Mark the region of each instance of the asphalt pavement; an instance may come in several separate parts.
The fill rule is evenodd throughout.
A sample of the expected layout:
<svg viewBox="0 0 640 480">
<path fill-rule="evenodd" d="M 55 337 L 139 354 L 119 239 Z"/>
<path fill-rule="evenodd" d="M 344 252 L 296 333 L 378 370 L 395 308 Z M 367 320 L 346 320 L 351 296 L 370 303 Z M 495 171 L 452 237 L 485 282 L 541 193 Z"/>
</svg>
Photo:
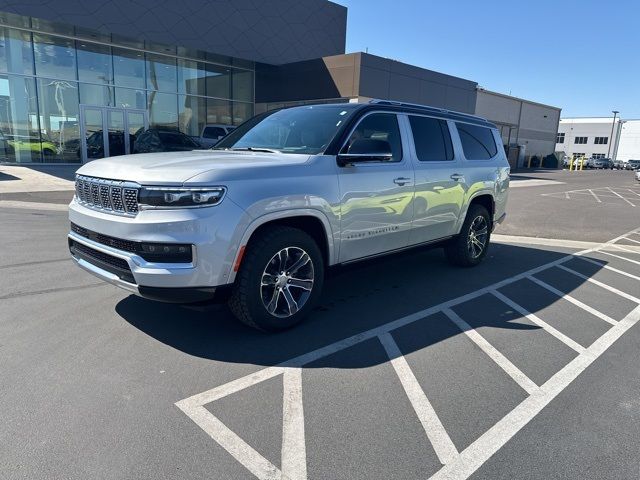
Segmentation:
<svg viewBox="0 0 640 480">
<path fill-rule="evenodd" d="M 26 192 L 0 196 L 1 244 L 0 275 L 0 479 L 159 479 L 274 479 L 412 479 L 416 478 L 497 479 L 628 479 L 640 477 L 640 348 L 640 187 L 629 172 L 536 172 L 515 175 L 507 222 L 500 226 L 486 261 L 472 271 L 450 267 L 439 248 L 414 251 L 331 270 L 320 306 L 303 326 L 280 334 L 266 335 L 241 326 L 223 306 L 183 306 L 159 304 L 130 295 L 83 272 L 69 260 L 66 243 L 68 224 L 63 204 L 70 191 Z"/>
</svg>

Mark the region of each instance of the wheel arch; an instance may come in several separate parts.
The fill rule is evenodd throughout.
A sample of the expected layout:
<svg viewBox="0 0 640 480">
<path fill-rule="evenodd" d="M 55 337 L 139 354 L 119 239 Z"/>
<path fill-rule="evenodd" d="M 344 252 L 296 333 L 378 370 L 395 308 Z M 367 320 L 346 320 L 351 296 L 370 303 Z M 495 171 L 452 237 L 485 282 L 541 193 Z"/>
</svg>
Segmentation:
<svg viewBox="0 0 640 480">
<path fill-rule="evenodd" d="M 458 220 L 456 232 L 459 233 L 467 214 L 469 207 L 473 204 L 478 204 L 484 206 L 489 213 L 489 214 L 492 225 L 494 221 L 495 208 L 496 210 L 495 198 L 492 191 L 486 190 L 482 190 L 474 193 L 466 203 L 466 206 L 463 213 Z"/>
<path fill-rule="evenodd" d="M 300 229 L 310 235 L 317 243 L 322 253 L 326 265 L 331 265 L 335 263 L 335 245 L 332 228 L 328 219 L 322 212 L 312 209 L 297 209 L 288 211 L 283 211 L 265 215 L 253 220 L 246 229 L 241 241 L 236 250 L 232 269 L 229 275 L 229 283 L 233 283 L 246 248 L 251 244 L 252 239 L 263 230 L 272 226 L 287 226 Z"/>
</svg>

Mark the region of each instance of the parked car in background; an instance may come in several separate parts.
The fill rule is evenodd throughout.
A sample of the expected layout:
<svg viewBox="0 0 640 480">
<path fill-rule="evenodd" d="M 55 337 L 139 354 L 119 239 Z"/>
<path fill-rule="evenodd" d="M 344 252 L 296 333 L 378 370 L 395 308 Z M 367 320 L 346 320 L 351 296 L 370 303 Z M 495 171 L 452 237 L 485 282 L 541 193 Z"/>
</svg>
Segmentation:
<svg viewBox="0 0 640 480">
<path fill-rule="evenodd" d="M 35 153 L 41 153 L 44 155 L 45 161 L 50 161 L 46 158 L 53 157 L 57 152 L 57 146 L 51 141 L 34 137 L 17 137 L 15 136 L 7 140 L 10 147 L 13 152 L 20 151 Z"/>
<path fill-rule="evenodd" d="M 216 124 L 208 124 L 203 127 L 200 137 L 194 139 L 204 148 L 209 148 L 213 146 L 224 137 L 229 133 L 235 129 L 235 127 L 230 125 Z"/>
<path fill-rule="evenodd" d="M 640 182 L 640 169 L 638 169 L 637 171 L 636 169 L 635 176 L 636 180 Z"/>
<path fill-rule="evenodd" d="M 469 268 L 481 263 L 488 250 L 492 229 L 505 218 L 509 186 L 509 165 L 497 127 L 481 117 L 386 101 L 363 104 L 330 104 L 288 108 L 261 114 L 244 123 L 210 150 L 102 159 L 82 165 L 76 177 L 76 195 L 70 205 L 69 249 L 77 264 L 102 279 L 150 299 L 186 303 L 227 296 L 232 312 L 244 323 L 263 330 L 281 330 L 297 324 L 313 310 L 320 297 L 326 268 L 416 246 L 439 244 L 452 264 Z"/>
<path fill-rule="evenodd" d="M 163 128 L 151 128 L 143 131 L 141 130 L 136 131 L 133 153 L 147 153 L 170 152 L 198 150 L 203 147 L 189 136 L 175 129 Z"/>
<path fill-rule="evenodd" d="M 616 159 L 614 162 L 613 160 L 612 169 L 623 170 L 626 168 L 626 162 L 623 160 Z"/>
<path fill-rule="evenodd" d="M 587 167 L 590 168 L 597 169 L 601 169 L 610 168 L 610 159 L 606 158 L 589 158 L 587 162 Z"/>
<path fill-rule="evenodd" d="M 626 162 L 626 169 L 629 170 L 638 170 L 640 167 L 640 160 L 636 159 L 631 159 Z"/>
<path fill-rule="evenodd" d="M 96 159 L 104 157 L 103 131 L 101 130 L 93 133 L 86 141 L 87 147 L 87 159 Z M 120 131 L 108 131 L 109 152 L 109 156 L 119 156 L 125 154 L 125 137 L 124 132 Z M 134 135 L 131 135 L 131 142 L 135 140 Z"/>
</svg>

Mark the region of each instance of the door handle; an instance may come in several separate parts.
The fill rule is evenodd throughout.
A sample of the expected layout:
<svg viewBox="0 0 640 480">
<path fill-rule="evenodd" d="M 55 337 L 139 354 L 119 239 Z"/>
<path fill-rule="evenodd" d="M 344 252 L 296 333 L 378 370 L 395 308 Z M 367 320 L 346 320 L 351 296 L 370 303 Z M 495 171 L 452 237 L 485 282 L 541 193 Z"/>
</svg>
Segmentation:
<svg viewBox="0 0 640 480">
<path fill-rule="evenodd" d="M 403 177 L 398 177 L 393 180 L 394 183 L 400 186 L 404 186 L 406 184 L 411 182 L 412 181 L 411 178 Z"/>
<path fill-rule="evenodd" d="M 452 174 L 450 177 L 451 179 L 455 181 L 459 181 L 464 180 L 464 175 L 460 174 Z"/>
</svg>

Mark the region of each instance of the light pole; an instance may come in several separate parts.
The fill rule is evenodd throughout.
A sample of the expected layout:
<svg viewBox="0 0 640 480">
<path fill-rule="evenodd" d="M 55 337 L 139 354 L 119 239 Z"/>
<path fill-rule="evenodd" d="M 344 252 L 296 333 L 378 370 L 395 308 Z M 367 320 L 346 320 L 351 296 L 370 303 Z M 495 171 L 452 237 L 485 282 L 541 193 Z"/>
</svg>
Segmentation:
<svg viewBox="0 0 640 480">
<path fill-rule="evenodd" d="M 610 158 L 611 145 L 613 141 L 613 136 L 615 123 L 616 117 L 619 112 L 620 111 L 615 111 L 615 110 L 611 112 L 615 114 L 614 115 L 612 125 L 611 133 L 608 144 L 608 149 L 607 158 L 611 159 Z"/>
</svg>

